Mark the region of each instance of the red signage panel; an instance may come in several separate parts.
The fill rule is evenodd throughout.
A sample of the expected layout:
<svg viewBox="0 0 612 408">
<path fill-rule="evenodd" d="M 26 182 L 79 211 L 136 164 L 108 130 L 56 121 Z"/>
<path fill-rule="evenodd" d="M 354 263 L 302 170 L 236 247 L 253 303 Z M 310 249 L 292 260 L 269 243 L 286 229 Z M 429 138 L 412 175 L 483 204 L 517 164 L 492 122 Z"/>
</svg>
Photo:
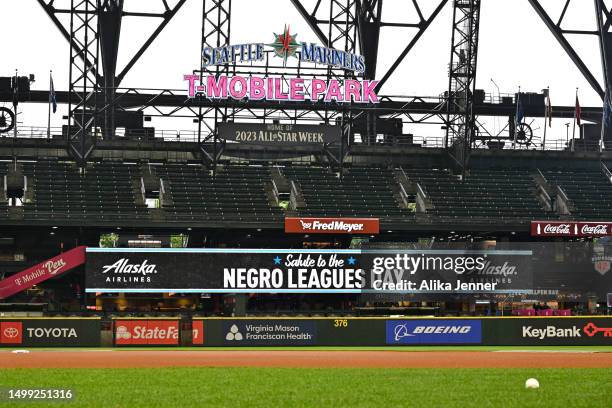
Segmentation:
<svg viewBox="0 0 612 408">
<path fill-rule="evenodd" d="M 595 237 L 612 236 L 612 222 L 588 222 L 566 221 L 531 221 L 531 236 L 552 237 Z"/>
<path fill-rule="evenodd" d="M 0 322 L 0 344 L 21 344 L 23 340 L 23 331 L 22 322 Z"/>
<path fill-rule="evenodd" d="M 285 217 L 285 232 L 290 233 L 325 234 L 378 234 L 380 230 L 379 218 L 331 218 L 309 217 Z"/>
<path fill-rule="evenodd" d="M 115 320 L 114 327 L 115 345 L 179 345 L 179 320 Z"/>
<path fill-rule="evenodd" d="M 202 320 L 193 320 L 192 323 L 192 344 L 197 345 L 203 345 L 204 343 L 204 325 Z"/>
<path fill-rule="evenodd" d="M 0 281 L 0 300 L 22 291 L 28 289 L 37 284 L 51 278 L 61 275 L 69 270 L 81 265 L 85 262 L 85 246 L 80 246 L 56 256 Z"/>
</svg>

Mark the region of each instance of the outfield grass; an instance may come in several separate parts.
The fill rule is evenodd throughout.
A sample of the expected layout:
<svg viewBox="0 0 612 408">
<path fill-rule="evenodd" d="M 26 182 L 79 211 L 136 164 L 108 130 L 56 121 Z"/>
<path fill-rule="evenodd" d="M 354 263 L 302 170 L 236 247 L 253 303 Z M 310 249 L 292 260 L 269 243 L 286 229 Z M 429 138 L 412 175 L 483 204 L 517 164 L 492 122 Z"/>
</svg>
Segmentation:
<svg viewBox="0 0 612 408">
<path fill-rule="evenodd" d="M 158 368 L 154 369 L 4 369 L 0 371 L 0 387 L 38 388 L 42 387 L 72 388 L 77 396 L 73 402 L 55 403 L 50 407 L 231 407 L 418 407 L 566 407 L 609 407 L 612 394 L 612 369 L 329 369 L 237 368 Z M 525 390 L 524 381 L 530 377 L 538 378 L 542 387 L 537 390 Z M 36 403 L 29 402 L 20 404 L 0 402 L 0 406 L 15 407 L 47 406 L 46 402 Z"/>
</svg>

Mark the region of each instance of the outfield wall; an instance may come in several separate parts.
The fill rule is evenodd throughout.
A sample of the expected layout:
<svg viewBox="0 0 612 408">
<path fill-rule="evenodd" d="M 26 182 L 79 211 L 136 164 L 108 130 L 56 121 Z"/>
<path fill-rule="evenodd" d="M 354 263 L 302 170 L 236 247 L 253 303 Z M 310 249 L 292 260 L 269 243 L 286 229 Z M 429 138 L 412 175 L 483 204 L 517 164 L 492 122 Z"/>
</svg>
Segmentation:
<svg viewBox="0 0 612 408">
<path fill-rule="evenodd" d="M 101 343 L 101 319 L 97 317 L 93 318 L 63 318 L 41 317 L 24 317 L 22 318 L 0 318 L 0 346 L 15 347 L 99 347 Z"/>
<path fill-rule="evenodd" d="M 103 329 L 100 318 L 0 318 L 0 347 L 86 347 L 113 346 L 160 347 L 193 345 L 202 347 L 289 346 L 397 346 L 434 345 L 537 346 L 612 345 L 612 316 L 588 316 L 584 317 L 527 317 L 437 318 L 428 317 L 400 318 L 308 318 L 304 317 L 282 318 L 206 318 L 181 319 L 177 317 L 161 318 L 116 318 Z"/>
<path fill-rule="evenodd" d="M 255 346 L 377 346 L 408 345 L 519 345 L 612 345 L 612 317 L 548 317 L 520 318 L 508 317 L 503 318 L 209 318 L 193 320 L 193 345 L 234 347 Z"/>
</svg>

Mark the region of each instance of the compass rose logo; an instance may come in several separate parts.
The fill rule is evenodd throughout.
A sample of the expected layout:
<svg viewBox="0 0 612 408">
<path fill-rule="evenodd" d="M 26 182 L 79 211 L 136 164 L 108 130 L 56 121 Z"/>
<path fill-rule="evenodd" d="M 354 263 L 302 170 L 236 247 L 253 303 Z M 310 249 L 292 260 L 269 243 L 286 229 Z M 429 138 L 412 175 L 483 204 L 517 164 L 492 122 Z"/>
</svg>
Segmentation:
<svg viewBox="0 0 612 408">
<path fill-rule="evenodd" d="M 278 34 L 274 33 L 275 41 L 268 45 L 274 48 L 275 55 L 283 59 L 285 66 L 287 61 L 288 57 L 296 56 L 296 52 L 299 46 L 296 40 L 297 34 L 291 34 L 289 26 L 286 25 L 282 34 Z"/>
</svg>

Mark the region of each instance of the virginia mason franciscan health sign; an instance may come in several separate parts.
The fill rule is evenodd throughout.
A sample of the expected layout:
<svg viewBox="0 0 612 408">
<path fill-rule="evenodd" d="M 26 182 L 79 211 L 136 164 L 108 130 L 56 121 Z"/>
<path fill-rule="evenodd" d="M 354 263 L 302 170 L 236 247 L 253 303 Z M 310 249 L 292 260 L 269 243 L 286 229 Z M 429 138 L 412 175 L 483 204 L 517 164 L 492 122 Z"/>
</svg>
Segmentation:
<svg viewBox="0 0 612 408">
<path fill-rule="evenodd" d="M 201 96 L 212 100 L 239 99 L 278 101 L 317 101 L 342 103 L 374 104 L 380 102 L 376 90 L 379 81 L 372 80 L 348 79 L 340 80 L 336 79 L 294 76 L 295 77 L 279 76 L 208 75 L 186 74 L 183 78 L 187 82 L 188 94 L 190 98 Z M 271 48 L 275 56 L 283 60 L 285 66 L 289 58 L 297 58 L 300 64 L 309 63 L 350 71 L 360 76 L 365 70 L 365 58 L 360 55 L 311 43 L 297 41 L 297 34 L 291 33 L 290 27 L 286 26 L 281 34 L 274 34 L 275 40 L 269 44 L 255 43 L 228 45 L 214 48 L 206 46 L 202 51 L 202 66 L 207 67 L 240 64 L 251 64 L 266 61 L 265 48 Z"/>
</svg>

